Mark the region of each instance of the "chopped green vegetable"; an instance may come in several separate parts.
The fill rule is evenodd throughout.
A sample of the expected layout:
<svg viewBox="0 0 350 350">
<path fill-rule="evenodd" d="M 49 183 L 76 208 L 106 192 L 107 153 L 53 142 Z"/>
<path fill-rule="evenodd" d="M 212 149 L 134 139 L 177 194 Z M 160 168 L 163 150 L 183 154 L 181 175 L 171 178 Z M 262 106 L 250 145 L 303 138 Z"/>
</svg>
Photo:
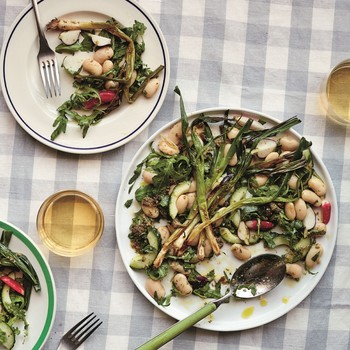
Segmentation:
<svg viewBox="0 0 350 350">
<path fill-rule="evenodd" d="M 12 235 L 12 231 L 3 231 L 0 240 L 0 256 L 3 256 L 0 260 L 0 344 L 7 349 L 11 349 L 15 343 L 15 338 L 20 332 L 18 326 L 18 322 L 22 322 L 24 326 L 24 337 L 28 337 L 28 329 L 29 325 L 26 319 L 26 311 L 29 305 L 31 292 L 33 285 L 36 292 L 40 291 L 40 285 L 38 277 L 33 267 L 26 256 L 22 254 L 13 252 L 8 246 L 10 243 Z"/>
<path fill-rule="evenodd" d="M 181 124 L 175 136 L 173 128 L 164 133 L 150 145 L 150 152 L 137 166 L 129 182 L 129 194 L 133 189 L 133 205 L 140 205 L 142 209 L 134 215 L 129 236 L 133 248 L 139 254 L 149 247 L 148 232 L 158 228 L 163 233 L 166 226 L 169 235 L 163 235 L 161 243 L 157 248 L 157 257 L 152 256 L 153 263 L 144 269 L 148 277 L 162 281 L 179 273 L 185 275 L 194 295 L 204 298 L 219 298 L 222 294 L 222 284 L 229 282 L 225 271 L 217 271 L 220 262 L 209 275 L 202 275 L 197 270 L 203 265 L 208 268 L 210 262 L 220 255 L 227 244 L 238 244 L 248 246 L 259 244 L 263 249 L 277 251 L 286 262 L 303 264 L 312 244 L 326 233 L 325 225 L 310 228 L 293 203 L 301 199 L 308 210 L 316 210 L 314 204 L 303 200 L 303 190 L 310 189 L 309 180 L 314 176 L 322 180 L 315 170 L 310 149 L 311 143 L 303 137 L 293 142 L 293 147 L 286 149 L 290 129 L 302 121 L 295 116 L 273 126 L 228 110 L 221 115 L 214 116 L 203 114 L 188 119 L 180 91 L 177 87 L 175 91 L 180 97 Z M 156 217 L 148 217 L 142 206 L 145 199 L 158 210 Z M 144 171 L 153 175 L 151 182 L 138 181 Z M 161 141 L 175 144 L 168 153 L 161 145 Z M 291 202 L 295 210 L 293 217 L 284 207 Z M 185 210 L 179 211 L 179 200 L 187 202 Z M 174 286 L 170 295 L 181 295 Z M 262 152 L 260 146 L 264 144 L 270 146 Z"/>
<path fill-rule="evenodd" d="M 47 29 L 63 31 L 80 30 L 80 34 L 83 39 L 70 45 L 63 43 L 56 47 L 56 53 L 72 55 L 82 52 L 91 52 L 90 60 L 94 60 L 95 66 L 100 66 L 98 73 L 85 70 L 81 66 L 77 69 L 71 69 L 63 60 L 63 66 L 66 72 L 72 76 L 75 90 L 68 100 L 57 109 L 58 115 L 53 124 L 54 130 L 51 135 L 51 140 L 55 140 L 60 135 L 66 132 L 69 121 L 74 121 L 81 129 L 82 137 L 86 136 L 90 127 L 97 124 L 106 116 L 118 108 L 124 100 L 128 103 L 133 103 L 142 93 L 149 80 L 157 77 L 165 67 L 161 65 L 153 71 L 143 62 L 142 55 L 145 50 L 145 43 L 143 38 L 146 28 L 144 24 L 137 21 L 130 27 L 124 27 L 113 18 L 103 22 L 83 22 L 60 19 L 54 19 L 47 25 Z M 108 47 L 113 52 L 112 57 L 105 58 L 101 61 L 95 58 L 96 50 Z M 94 41 L 96 30 L 100 31 L 98 37 L 106 38 L 110 44 L 101 48 L 98 46 L 98 42 Z M 112 100 L 104 101 L 97 96 L 104 91 L 113 91 L 115 96 Z M 112 68 L 105 71 L 102 67 L 103 63 L 108 60 L 112 62 Z M 86 108 L 90 104 L 94 108 Z M 97 103 L 94 102 L 97 97 Z"/>
</svg>

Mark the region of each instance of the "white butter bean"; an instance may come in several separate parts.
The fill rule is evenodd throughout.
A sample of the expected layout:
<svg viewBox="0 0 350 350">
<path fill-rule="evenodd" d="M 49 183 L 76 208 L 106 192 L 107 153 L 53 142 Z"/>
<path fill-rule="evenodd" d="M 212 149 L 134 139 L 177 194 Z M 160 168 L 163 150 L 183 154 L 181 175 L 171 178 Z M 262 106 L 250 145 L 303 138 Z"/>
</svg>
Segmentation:
<svg viewBox="0 0 350 350">
<path fill-rule="evenodd" d="M 322 202 L 321 198 L 314 192 L 310 190 L 303 190 L 301 195 L 303 200 L 308 203 L 317 207 L 321 206 Z"/>
<path fill-rule="evenodd" d="M 168 138 L 173 142 L 176 144 L 179 144 L 181 140 L 182 136 L 182 124 L 183 123 L 179 122 L 175 124 L 171 127 L 171 128 L 168 134 Z"/>
<path fill-rule="evenodd" d="M 149 80 L 149 81 L 146 85 L 143 91 L 144 96 L 148 98 L 150 98 L 155 94 L 159 87 L 160 83 L 158 79 L 157 78 L 153 78 Z"/>
<path fill-rule="evenodd" d="M 163 139 L 158 143 L 158 147 L 160 151 L 166 154 L 170 155 L 174 155 L 179 153 L 180 152 L 178 146 L 173 142 L 169 139 Z"/>
<path fill-rule="evenodd" d="M 290 151 L 284 151 L 280 153 L 280 158 L 283 158 L 292 152 Z M 288 159 L 284 161 L 286 162 L 290 161 L 288 160 Z"/>
<path fill-rule="evenodd" d="M 319 196 L 324 196 L 326 193 L 326 186 L 323 181 L 318 178 L 314 176 L 312 176 L 308 182 L 308 186 Z"/>
<path fill-rule="evenodd" d="M 206 257 L 210 257 L 212 253 L 212 247 L 209 240 L 205 238 L 203 246 L 204 248 L 204 256 Z"/>
<path fill-rule="evenodd" d="M 286 136 L 288 135 L 281 137 L 280 142 L 279 140 L 282 150 L 285 151 L 294 151 L 298 148 L 299 144 L 299 141 L 291 136 L 290 135 Z"/>
<path fill-rule="evenodd" d="M 146 197 L 142 200 L 141 207 L 141 208 L 145 215 L 151 218 L 155 218 L 154 219 L 158 217 L 160 213 L 158 208 L 152 198 L 148 197 Z"/>
<path fill-rule="evenodd" d="M 165 226 L 159 226 L 157 229 L 159 233 L 161 238 L 161 239 L 163 245 L 165 241 L 169 238 L 170 234 L 170 233 L 169 229 Z"/>
<path fill-rule="evenodd" d="M 186 276 L 184 274 L 180 273 L 179 273 L 175 275 L 173 279 L 173 282 L 176 288 L 181 295 L 186 296 L 192 294 L 192 287 L 188 281 Z"/>
<path fill-rule="evenodd" d="M 270 153 L 266 156 L 265 161 L 267 162 L 275 160 L 279 158 L 279 153 L 274 151 Z"/>
<path fill-rule="evenodd" d="M 292 189 L 296 189 L 297 188 L 298 178 L 297 176 L 293 174 L 293 176 L 292 174 L 288 182 L 288 186 Z"/>
<path fill-rule="evenodd" d="M 227 134 L 227 136 L 229 139 L 233 139 L 236 138 L 236 137 L 238 134 L 240 130 L 237 128 L 233 127 Z"/>
<path fill-rule="evenodd" d="M 186 194 L 182 194 L 177 198 L 176 205 L 178 212 L 178 214 L 182 214 L 186 211 L 188 203 L 188 195 Z"/>
<path fill-rule="evenodd" d="M 294 204 L 291 202 L 287 202 L 286 201 L 284 210 L 286 215 L 289 220 L 295 220 L 296 216 L 296 212 Z"/>
<path fill-rule="evenodd" d="M 153 280 L 149 278 L 146 281 L 145 287 L 147 291 L 152 298 L 157 298 L 159 299 L 164 297 L 165 295 L 165 290 L 160 280 Z"/>
<path fill-rule="evenodd" d="M 198 235 L 195 235 L 195 237 L 190 238 L 186 240 L 187 245 L 191 246 L 195 247 L 193 246 L 198 246 L 199 242 L 200 234 L 196 234 Z M 196 228 L 198 225 L 198 224 L 194 227 Z"/>
<path fill-rule="evenodd" d="M 321 244 L 317 242 L 318 243 L 313 244 L 310 249 L 307 255 L 306 254 L 305 263 L 307 268 L 310 269 L 314 268 L 318 263 L 320 263 L 322 255 L 323 255 L 323 248 Z"/>
<path fill-rule="evenodd" d="M 246 247 L 238 243 L 236 243 L 231 246 L 231 250 L 233 254 L 237 259 L 242 260 L 246 260 L 250 259 L 251 255 L 251 254 L 250 250 Z"/>
<path fill-rule="evenodd" d="M 313 229 L 314 231 L 318 231 L 320 236 L 325 235 L 327 231 L 327 225 L 322 222 L 317 222 L 314 227 Z"/>
<path fill-rule="evenodd" d="M 237 158 L 237 154 L 235 153 L 231 158 L 229 162 L 230 167 L 231 166 L 235 166 L 236 165 L 238 160 Z M 231 144 L 226 144 L 224 150 L 224 155 L 226 156 L 231 146 Z"/>
<path fill-rule="evenodd" d="M 106 81 L 105 85 L 105 89 L 107 90 L 111 90 L 116 89 L 119 87 L 119 83 L 115 81 L 111 80 L 107 80 L 109 81 Z"/>
<path fill-rule="evenodd" d="M 113 70 L 114 65 L 112 61 L 110 60 L 105 60 L 102 65 L 103 73 L 104 74 L 111 70 L 112 68 Z"/>
<path fill-rule="evenodd" d="M 99 76 L 102 74 L 102 67 L 100 63 L 95 60 L 91 58 L 89 58 L 84 60 L 82 65 L 84 70 L 88 73 L 92 75 Z"/>
<path fill-rule="evenodd" d="M 286 266 L 286 274 L 293 278 L 293 279 L 298 280 L 302 277 L 303 272 L 303 268 L 298 264 L 296 263 L 292 263 L 294 264 L 287 263 Z"/>
<path fill-rule="evenodd" d="M 196 199 L 196 193 L 194 192 L 189 192 L 191 193 L 187 193 L 188 200 L 187 207 L 188 209 L 192 208 L 193 205 Z"/>
<path fill-rule="evenodd" d="M 144 170 L 143 173 L 143 179 L 146 184 L 149 184 L 153 183 L 153 178 L 156 174 L 150 171 L 146 170 Z"/>
<path fill-rule="evenodd" d="M 255 181 L 258 187 L 260 187 L 266 184 L 267 180 L 268 180 L 268 176 L 261 174 L 256 174 L 255 177 Z"/>
<path fill-rule="evenodd" d="M 264 130 L 264 125 L 257 121 L 253 119 L 253 121 L 250 128 L 251 130 L 258 131 Z M 245 116 L 235 116 L 235 120 L 237 120 L 238 124 L 242 126 L 243 126 L 247 123 L 250 118 Z"/>
<path fill-rule="evenodd" d="M 306 218 L 307 211 L 307 207 L 305 202 L 303 199 L 299 198 L 294 203 L 295 210 L 296 214 L 296 218 L 299 220 L 304 220 L 305 216 Z"/>
<path fill-rule="evenodd" d="M 185 270 L 182 264 L 181 264 L 177 261 L 172 261 L 170 264 L 171 268 L 176 272 L 181 273 L 185 275 L 186 275 L 187 272 Z"/>
<path fill-rule="evenodd" d="M 192 180 L 189 188 L 188 192 L 195 192 L 196 190 L 196 180 Z"/>
<path fill-rule="evenodd" d="M 94 56 L 93 55 L 94 60 L 102 64 L 107 60 L 111 59 L 112 58 L 114 54 L 113 49 L 109 46 L 105 46 L 95 51 Z"/>
<path fill-rule="evenodd" d="M 237 154 L 235 153 L 230 160 L 229 163 L 230 166 L 234 166 L 236 165 L 238 161 Z"/>
</svg>

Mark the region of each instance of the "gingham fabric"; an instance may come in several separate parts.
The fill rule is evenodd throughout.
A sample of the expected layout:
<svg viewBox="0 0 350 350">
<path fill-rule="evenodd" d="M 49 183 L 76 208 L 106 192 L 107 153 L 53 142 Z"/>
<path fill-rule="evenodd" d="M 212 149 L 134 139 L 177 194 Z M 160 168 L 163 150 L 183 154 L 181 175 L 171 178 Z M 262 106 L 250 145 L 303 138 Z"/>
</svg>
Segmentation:
<svg viewBox="0 0 350 350">
<path fill-rule="evenodd" d="M 154 17 L 163 32 L 169 47 L 171 62 L 171 78 L 165 103 L 151 125 L 134 140 L 122 147 L 102 154 L 90 155 L 76 155 L 59 152 L 42 145 L 22 130 L 10 113 L 1 94 L 0 102 L 0 216 L 28 233 L 46 255 L 53 272 L 57 288 L 57 313 L 54 325 L 44 349 L 56 349 L 61 335 L 89 311 L 95 311 L 105 322 L 81 349 L 133 349 L 174 323 L 173 319 L 152 306 L 134 286 L 123 265 L 116 240 L 114 211 L 119 185 L 132 157 L 143 142 L 163 125 L 179 116 L 179 103 L 172 89 L 178 84 L 185 98 L 187 112 L 207 107 L 230 106 L 254 109 L 271 115 L 281 121 L 295 114 L 304 121 L 294 129 L 313 142 L 313 148 L 320 156 L 328 168 L 336 190 L 339 208 L 339 226 L 337 242 L 333 257 L 324 276 L 310 295 L 288 314 L 264 326 L 240 332 L 215 332 L 192 328 L 162 348 L 167 349 L 205 350 L 236 349 L 243 350 L 270 349 L 324 349 L 341 350 L 350 349 L 350 194 L 350 129 L 336 124 L 326 118 L 319 101 L 319 90 L 322 79 L 332 66 L 350 56 L 350 4 L 348 0 L 187 0 L 180 1 L 141 0 L 140 4 Z M 92 252 L 77 258 L 63 258 L 50 253 L 41 243 L 36 231 L 36 215 L 41 202 L 54 192 L 66 188 L 76 188 L 93 196 L 101 204 L 105 217 L 105 231 L 98 245 Z M 0 45 L 8 28 L 23 8 L 28 5 L 28 0 L 0 0 Z"/>
</svg>

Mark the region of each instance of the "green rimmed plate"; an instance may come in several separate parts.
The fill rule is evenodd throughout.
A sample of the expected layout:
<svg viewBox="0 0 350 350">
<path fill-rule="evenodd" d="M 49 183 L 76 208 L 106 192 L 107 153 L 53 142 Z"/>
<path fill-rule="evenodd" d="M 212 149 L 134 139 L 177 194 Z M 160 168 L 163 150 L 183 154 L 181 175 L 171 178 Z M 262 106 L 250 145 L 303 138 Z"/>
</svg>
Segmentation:
<svg viewBox="0 0 350 350">
<path fill-rule="evenodd" d="M 23 343 L 23 335 L 17 336 L 15 345 L 13 350 L 30 349 L 37 350 L 42 348 L 45 343 L 52 328 L 55 317 L 56 309 L 56 291 L 53 276 L 50 268 L 45 258 L 33 240 L 17 227 L 5 221 L 0 220 L 0 231 L 5 230 L 11 230 L 13 234 L 9 247 L 13 251 L 25 254 L 32 264 L 38 275 L 41 285 L 41 291 L 37 293 L 33 290 L 31 296 L 30 304 L 27 313 L 27 320 L 29 324 L 29 334 Z"/>
</svg>

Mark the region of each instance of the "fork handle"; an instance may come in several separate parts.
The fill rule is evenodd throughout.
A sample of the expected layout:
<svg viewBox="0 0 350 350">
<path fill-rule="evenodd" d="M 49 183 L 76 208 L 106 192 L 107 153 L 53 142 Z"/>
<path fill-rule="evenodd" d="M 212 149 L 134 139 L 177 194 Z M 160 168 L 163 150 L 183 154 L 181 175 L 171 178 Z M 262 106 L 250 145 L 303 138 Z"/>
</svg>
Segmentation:
<svg viewBox="0 0 350 350">
<path fill-rule="evenodd" d="M 38 7 L 37 2 L 36 0 L 31 0 L 32 2 L 33 7 L 35 16 L 36 22 L 37 27 L 39 36 L 39 39 L 42 43 L 42 41 L 47 42 L 46 38 L 45 38 L 43 30 L 41 25 L 39 11 Z"/>
</svg>

